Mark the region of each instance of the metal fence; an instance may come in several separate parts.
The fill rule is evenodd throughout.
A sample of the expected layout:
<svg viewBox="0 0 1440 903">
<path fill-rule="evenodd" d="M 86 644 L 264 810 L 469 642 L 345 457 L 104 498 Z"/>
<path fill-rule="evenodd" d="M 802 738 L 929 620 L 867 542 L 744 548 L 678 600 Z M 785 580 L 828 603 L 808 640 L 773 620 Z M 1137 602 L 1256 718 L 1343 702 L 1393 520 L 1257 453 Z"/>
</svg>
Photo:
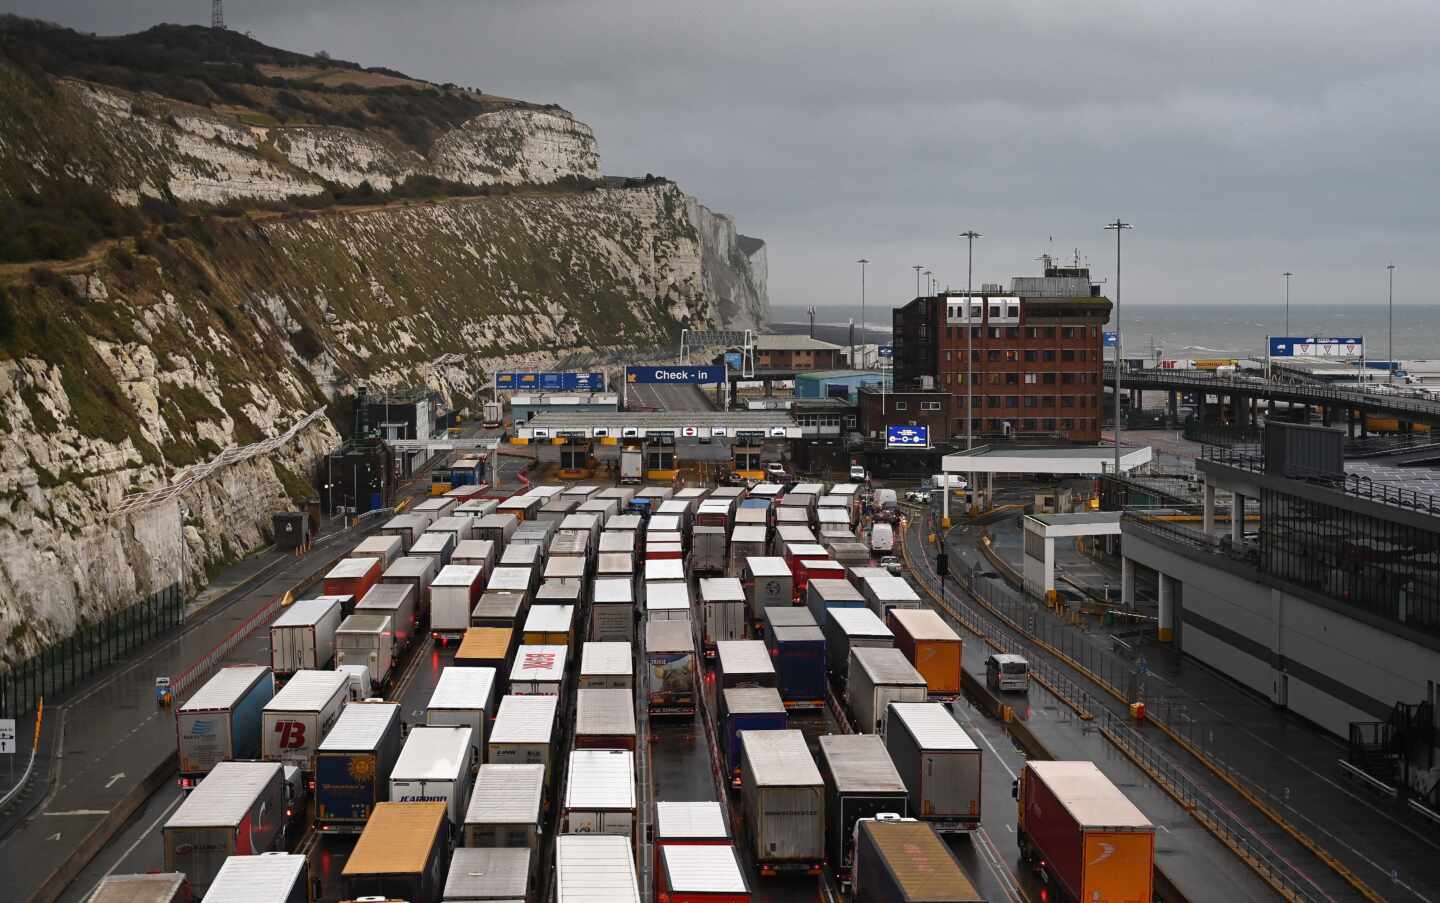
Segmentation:
<svg viewBox="0 0 1440 903">
<path fill-rule="evenodd" d="M 97 621 L 82 626 L 70 635 L 41 649 L 37 654 L 0 672 L 0 716 L 14 718 L 31 711 L 40 695 L 53 699 L 89 676 L 125 658 L 131 651 L 180 624 L 183 616 L 184 598 L 179 583 L 168 586 L 137 603 Z"/>
</svg>

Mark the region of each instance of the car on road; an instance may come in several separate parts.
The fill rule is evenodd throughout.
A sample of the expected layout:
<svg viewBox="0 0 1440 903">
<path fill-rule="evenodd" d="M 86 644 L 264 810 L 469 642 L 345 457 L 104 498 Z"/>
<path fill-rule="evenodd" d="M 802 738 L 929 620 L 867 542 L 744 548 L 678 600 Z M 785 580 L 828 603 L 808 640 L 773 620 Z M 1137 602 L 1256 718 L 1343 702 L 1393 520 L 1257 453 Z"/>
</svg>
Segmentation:
<svg viewBox="0 0 1440 903">
<path fill-rule="evenodd" d="M 929 504 L 931 497 L 930 492 L 926 490 L 911 490 L 906 492 L 905 498 L 907 502 L 918 504 Z"/>
<path fill-rule="evenodd" d="M 867 479 L 865 468 L 859 465 L 852 465 L 849 470 L 849 481 L 852 483 L 863 483 Z"/>
<path fill-rule="evenodd" d="M 901 576 L 903 572 L 903 565 L 900 559 L 895 556 L 885 556 L 879 561 L 879 566 L 884 568 L 891 574 L 897 576 Z"/>
<path fill-rule="evenodd" d="M 779 482 L 783 483 L 788 481 L 788 474 L 783 463 L 771 461 L 767 464 L 765 468 L 766 479 L 771 482 Z"/>
</svg>

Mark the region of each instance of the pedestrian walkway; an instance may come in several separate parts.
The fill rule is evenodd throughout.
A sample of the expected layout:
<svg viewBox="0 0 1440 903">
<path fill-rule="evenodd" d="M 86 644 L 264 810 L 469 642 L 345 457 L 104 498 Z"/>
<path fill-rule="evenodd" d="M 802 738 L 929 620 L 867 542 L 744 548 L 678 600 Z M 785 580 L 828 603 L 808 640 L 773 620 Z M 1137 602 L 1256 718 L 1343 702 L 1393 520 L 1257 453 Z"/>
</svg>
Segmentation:
<svg viewBox="0 0 1440 903">
<path fill-rule="evenodd" d="M 1099 674 L 1113 660 L 1140 673 L 1136 686 L 1152 717 L 1175 733 L 1180 748 L 1190 747 L 1192 759 L 1214 768 L 1222 780 L 1236 783 L 1388 899 L 1440 900 L 1440 831 L 1400 803 L 1376 795 L 1344 779 L 1337 761 L 1346 756 L 1345 743 L 1327 732 L 1279 708 L 1207 666 L 1183 655 L 1178 649 L 1149 638 L 1130 641 L 1131 650 L 1118 656 L 1111 636 L 1069 626 L 1034 599 L 1030 602 L 1047 631 L 1062 631 L 1068 636 L 1056 643 Z M 972 537 L 951 533 L 951 545 L 959 555 L 975 555 Z M 1064 556 L 1057 555 L 1057 571 L 1065 568 Z M 1110 574 L 1118 586 L 1118 573 Z"/>
</svg>

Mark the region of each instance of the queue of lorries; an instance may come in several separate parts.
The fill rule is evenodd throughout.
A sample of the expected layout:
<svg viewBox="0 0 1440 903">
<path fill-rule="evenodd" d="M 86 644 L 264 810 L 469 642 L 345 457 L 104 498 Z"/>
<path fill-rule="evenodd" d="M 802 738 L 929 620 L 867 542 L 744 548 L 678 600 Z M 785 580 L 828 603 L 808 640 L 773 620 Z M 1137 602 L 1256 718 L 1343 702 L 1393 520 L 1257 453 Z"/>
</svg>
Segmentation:
<svg viewBox="0 0 1440 903">
<path fill-rule="evenodd" d="M 748 901 L 755 881 L 786 872 L 826 873 L 857 900 L 981 900 L 941 835 L 973 831 L 981 820 L 981 751 L 948 710 L 961 691 L 962 639 L 903 579 L 876 565 L 854 532 L 861 511 L 855 485 L 761 484 L 752 488 L 537 486 L 507 498 L 487 497 L 484 485 L 460 486 L 392 519 L 325 575 L 320 596 L 292 603 L 270 625 L 270 662 L 222 668 L 175 710 L 180 783 L 190 794 L 163 826 L 166 876 L 111 876 L 106 884 L 182 876 L 188 893 L 228 903 L 310 899 L 305 857 L 282 852 L 300 831 L 359 834 L 342 872 L 345 898 L 407 901 L 538 900 L 544 887 L 558 903 L 640 900 L 638 854 L 653 839 L 654 896 L 669 901 Z M 1150 900 L 1154 831 L 1141 813 L 1089 763 L 1028 763 L 1017 785 L 1019 850 L 1061 897 L 1088 900 Z M 648 809 L 654 837 L 642 836 L 637 713 L 653 720 L 704 712 L 717 743 L 713 774 L 740 815 L 736 837 L 721 801 L 656 801 Z M 418 721 L 408 724 L 397 702 L 384 699 L 422 630 L 455 649 Z M 827 706 L 839 711 L 844 731 L 808 742 L 803 729 Z"/>
</svg>

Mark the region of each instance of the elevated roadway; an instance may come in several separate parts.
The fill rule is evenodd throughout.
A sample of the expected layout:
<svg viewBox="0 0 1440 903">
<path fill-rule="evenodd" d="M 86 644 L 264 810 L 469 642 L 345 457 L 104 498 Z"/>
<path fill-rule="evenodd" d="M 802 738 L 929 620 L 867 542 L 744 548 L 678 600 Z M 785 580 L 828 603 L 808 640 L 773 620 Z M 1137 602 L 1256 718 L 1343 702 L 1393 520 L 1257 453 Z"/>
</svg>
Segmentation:
<svg viewBox="0 0 1440 903">
<path fill-rule="evenodd" d="M 1440 402 L 1396 393 L 1373 392 L 1314 383 L 1285 382 L 1257 377 L 1235 377 L 1207 375 L 1188 371 L 1146 369 L 1123 371 L 1122 389 L 1176 392 L 1196 392 L 1231 399 L 1264 399 L 1268 402 L 1286 402 L 1293 405 L 1305 405 L 1325 410 L 1327 422 L 1332 410 L 1351 410 L 1366 414 L 1384 414 L 1411 423 L 1440 424 Z M 1115 375 L 1113 365 L 1106 364 L 1104 377 L 1107 391 L 1113 391 Z"/>
</svg>

